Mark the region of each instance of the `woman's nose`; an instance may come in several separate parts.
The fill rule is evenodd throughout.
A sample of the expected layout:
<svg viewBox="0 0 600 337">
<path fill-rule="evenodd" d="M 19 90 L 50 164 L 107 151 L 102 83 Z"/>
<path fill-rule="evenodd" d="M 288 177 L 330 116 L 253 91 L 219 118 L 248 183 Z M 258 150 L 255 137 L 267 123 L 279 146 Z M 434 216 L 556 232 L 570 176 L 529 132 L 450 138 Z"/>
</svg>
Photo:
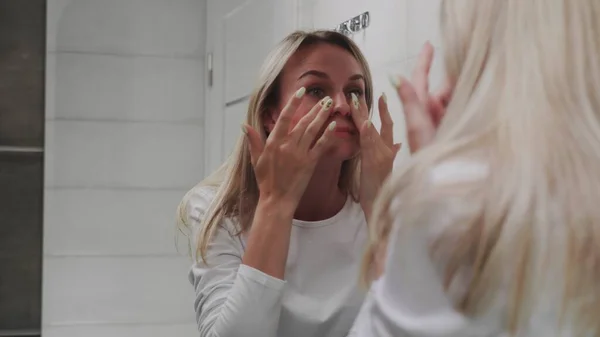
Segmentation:
<svg viewBox="0 0 600 337">
<path fill-rule="evenodd" d="M 345 93 L 340 93 L 332 97 L 334 103 L 333 107 L 332 112 L 336 114 L 340 114 L 342 116 L 348 116 L 351 114 L 350 105 L 349 99 Z"/>
</svg>

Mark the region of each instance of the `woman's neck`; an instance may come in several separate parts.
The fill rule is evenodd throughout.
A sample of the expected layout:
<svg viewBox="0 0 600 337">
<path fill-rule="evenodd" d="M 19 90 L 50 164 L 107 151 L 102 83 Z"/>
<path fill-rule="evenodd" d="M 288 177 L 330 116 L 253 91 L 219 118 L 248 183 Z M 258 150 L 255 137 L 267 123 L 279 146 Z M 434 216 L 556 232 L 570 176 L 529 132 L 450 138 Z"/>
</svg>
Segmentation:
<svg viewBox="0 0 600 337">
<path fill-rule="evenodd" d="M 341 191 L 338 185 L 341 171 L 341 164 L 339 165 L 327 165 L 327 167 L 321 167 L 317 166 L 301 200 L 295 212 L 295 219 L 306 221 L 318 221 L 327 219 L 332 217 L 340 211 L 344 206 L 347 199 L 347 195 Z"/>
</svg>

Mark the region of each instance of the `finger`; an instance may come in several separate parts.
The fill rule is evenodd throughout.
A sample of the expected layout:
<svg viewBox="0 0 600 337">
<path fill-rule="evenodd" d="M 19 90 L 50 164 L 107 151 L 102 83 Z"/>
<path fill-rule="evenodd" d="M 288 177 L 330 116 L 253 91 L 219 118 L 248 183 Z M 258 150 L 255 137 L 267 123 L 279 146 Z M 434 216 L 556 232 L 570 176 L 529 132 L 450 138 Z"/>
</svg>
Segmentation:
<svg viewBox="0 0 600 337">
<path fill-rule="evenodd" d="M 321 136 L 317 141 L 315 145 L 310 151 L 310 155 L 315 159 L 320 158 L 328 149 L 332 143 L 333 135 L 336 125 L 336 121 L 332 121 L 327 127 L 324 132 Z"/>
<path fill-rule="evenodd" d="M 355 93 L 351 93 L 351 116 L 357 128 L 364 124 L 367 119 L 368 121 L 368 114 L 366 113 L 362 113 L 360 110 L 360 105 L 358 97 Z"/>
<path fill-rule="evenodd" d="M 251 160 L 253 167 L 256 167 L 256 163 L 258 159 L 262 153 L 264 148 L 264 143 L 259 133 L 251 127 L 243 124 L 242 127 L 242 131 L 245 135 L 248 141 L 249 149 Z"/>
<path fill-rule="evenodd" d="M 322 130 L 330 115 L 330 109 L 334 101 L 330 98 L 324 102 L 315 118 L 311 121 L 310 125 L 307 127 L 298 144 L 300 148 L 307 150 L 314 144 L 318 134 L 320 130 Z"/>
<path fill-rule="evenodd" d="M 447 78 L 446 79 L 443 84 L 433 96 L 441 102 L 444 106 L 444 107 L 447 106 L 451 98 L 453 91 L 453 86 L 451 81 Z"/>
<path fill-rule="evenodd" d="M 321 100 L 304 116 L 300 120 L 290 133 L 290 139 L 294 144 L 298 144 L 303 137 L 308 127 L 315 119 L 319 114 L 319 113 L 328 103 L 327 109 L 332 106 L 331 98 L 328 96 Z"/>
<path fill-rule="evenodd" d="M 384 92 L 378 100 L 378 106 L 381 123 L 381 130 L 380 134 L 382 139 L 387 146 L 392 146 L 393 142 L 393 121 L 388 108 L 386 96 Z"/>
<path fill-rule="evenodd" d="M 370 154 L 373 149 L 375 143 L 376 137 L 379 137 L 371 121 L 367 120 L 361 125 L 360 132 L 360 142 L 361 152 L 363 152 L 363 155 Z"/>
<path fill-rule="evenodd" d="M 437 127 L 440 123 L 445 113 L 446 109 L 443 103 L 441 102 L 436 98 L 430 98 L 429 102 L 428 103 L 428 110 L 432 119 L 434 126 L 436 126 Z"/>
<path fill-rule="evenodd" d="M 305 87 L 302 87 L 291 97 L 286 105 L 281 112 L 276 122 L 272 135 L 274 139 L 282 139 L 289 134 L 289 128 L 292 118 L 292 117 L 299 106 L 306 91 Z"/>
<path fill-rule="evenodd" d="M 453 90 L 453 87 L 449 79 L 446 79 L 444 83 L 440 89 L 433 95 L 429 97 L 428 108 L 433 120 L 436 127 L 439 125 L 446 112 L 446 108 L 451 98 Z"/>
<path fill-rule="evenodd" d="M 422 147 L 430 143 L 435 134 L 435 130 L 432 119 L 427 113 L 425 108 L 419 99 L 414 88 L 407 80 L 400 78 L 400 82 L 398 88 L 398 94 L 401 100 L 405 117 L 405 122 L 407 130 L 407 136 L 410 148 L 412 152 L 415 152 Z"/>
<path fill-rule="evenodd" d="M 402 143 L 397 143 L 393 145 L 392 149 L 394 153 L 395 156 L 399 151 L 400 151 L 402 147 Z"/>
<path fill-rule="evenodd" d="M 433 46 L 428 42 L 426 42 L 421 51 L 418 57 L 417 63 L 413 71 L 412 76 L 412 82 L 418 96 L 421 100 L 425 100 L 429 93 L 429 74 L 433 60 L 434 52 Z"/>
</svg>

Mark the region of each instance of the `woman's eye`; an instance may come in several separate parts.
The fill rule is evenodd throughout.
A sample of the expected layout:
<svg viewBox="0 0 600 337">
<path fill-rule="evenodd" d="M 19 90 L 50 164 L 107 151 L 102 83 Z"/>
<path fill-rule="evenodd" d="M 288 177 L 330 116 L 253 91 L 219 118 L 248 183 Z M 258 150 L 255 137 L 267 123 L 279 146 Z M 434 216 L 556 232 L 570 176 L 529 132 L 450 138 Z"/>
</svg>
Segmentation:
<svg viewBox="0 0 600 337">
<path fill-rule="evenodd" d="M 352 89 L 354 90 L 349 90 L 347 93 L 348 97 L 352 97 L 350 96 L 354 93 L 359 99 L 363 94 L 363 91 L 360 89 Z"/>
<path fill-rule="evenodd" d="M 323 89 L 319 88 L 310 88 L 307 92 L 311 95 L 319 98 L 323 98 L 325 95 L 325 93 Z"/>
</svg>

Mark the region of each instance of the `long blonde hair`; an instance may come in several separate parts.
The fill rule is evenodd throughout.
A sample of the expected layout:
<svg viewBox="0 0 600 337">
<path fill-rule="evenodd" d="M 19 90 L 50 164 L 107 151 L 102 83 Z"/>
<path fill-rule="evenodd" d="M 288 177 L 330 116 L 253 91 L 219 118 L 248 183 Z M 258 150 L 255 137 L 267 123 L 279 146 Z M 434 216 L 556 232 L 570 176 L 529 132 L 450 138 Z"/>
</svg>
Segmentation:
<svg viewBox="0 0 600 337">
<path fill-rule="evenodd" d="M 509 282 L 505 326 L 514 336 L 523 331 L 530 322 L 532 310 L 548 297 L 548 288 L 563 299 L 553 307 L 562 323 L 575 327 L 574 336 L 597 336 L 600 332 L 600 177 L 600 16 L 600 0 L 505 0 L 465 1 L 442 1 L 442 28 L 446 73 L 456 84 L 451 101 L 433 144 L 416 154 L 402 171 L 395 172 L 383 189 L 375 206 L 369 244 L 363 266 L 363 275 L 368 279 L 378 250 L 387 243 L 390 228 L 396 217 L 402 218 L 403 228 L 415 228 L 436 208 L 444 207 L 450 225 L 429 247 L 433 260 L 443 267 L 446 290 L 460 270 L 473 270 L 466 293 L 455 301 L 456 308 L 469 315 L 481 314 L 490 307 L 492 298 Z M 431 185 L 431 168 L 452 160 L 469 160 L 486 164 L 488 175 L 484 178 L 447 186 Z"/>
<path fill-rule="evenodd" d="M 221 167 L 198 185 L 212 187 L 217 189 L 214 199 L 204 217 L 197 237 L 192 237 L 196 242 L 196 251 L 191 253 L 201 256 L 204 263 L 208 245 L 216 230 L 225 218 L 236 219 L 239 226 L 237 236 L 250 228 L 259 196 L 259 192 L 250 158 L 248 141 L 240 131 L 240 136 L 231 155 Z M 372 106 L 373 96 L 372 78 L 366 59 L 356 44 L 345 35 L 332 31 L 321 30 L 312 32 L 298 31 L 290 34 L 277 45 L 267 58 L 260 71 L 257 87 L 251 95 L 246 118 L 246 123 L 262 133 L 263 139 L 267 137 L 263 124 L 263 115 L 269 107 L 277 103 L 280 74 L 289 59 L 300 49 L 306 46 L 321 44 L 335 45 L 349 52 L 361 64 L 365 81 L 365 99 L 370 111 Z M 358 202 L 358 181 L 357 177 L 359 158 L 353 158 L 343 163 L 339 183 L 339 187 Z M 190 225 L 187 220 L 187 201 L 192 189 L 183 199 L 178 208 L 178 226 L 183 233 L 191 234 Z"/>
</svg>

